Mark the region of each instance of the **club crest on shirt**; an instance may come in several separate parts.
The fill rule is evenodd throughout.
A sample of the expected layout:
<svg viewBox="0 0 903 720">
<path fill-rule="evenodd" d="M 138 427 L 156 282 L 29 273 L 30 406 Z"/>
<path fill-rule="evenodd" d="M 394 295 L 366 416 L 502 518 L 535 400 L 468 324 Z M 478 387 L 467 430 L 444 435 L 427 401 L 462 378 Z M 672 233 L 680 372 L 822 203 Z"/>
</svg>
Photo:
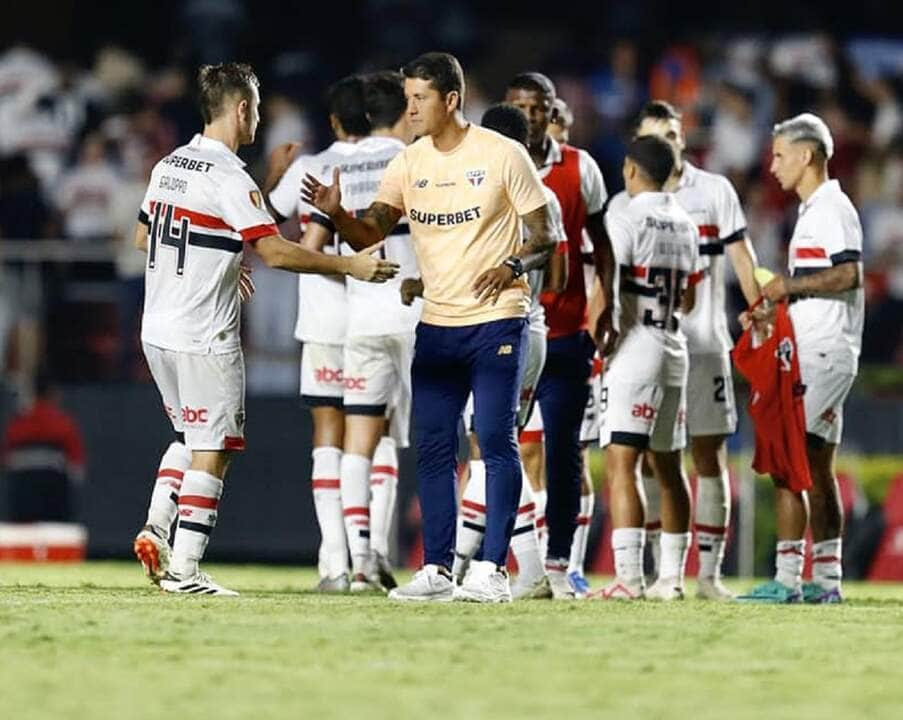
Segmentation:
<svg viewBox="0 0 903 720">
<path fill-rule="evenodd" d="M 249 197 L 252 204 L 258 209 L 263 209 L 263 203 L 262 198 L 260 192 L 256 190 L 249 191 Z"/>
<path fill-rule="evenodd" d="M 790 373 L 792 369 L 793 343 L 789 338 L 785 337 L 779 343 L 776 355 L 781 365 L 781 371 Z"/>
<path fill-rule="evenodd" d="M 468 181 L 472 186 L 477 187 L 481 185 L 485 178 L 486 174 L 486 170 L 470 170 L 465 172 L 465 176 Z"/>
</svg>

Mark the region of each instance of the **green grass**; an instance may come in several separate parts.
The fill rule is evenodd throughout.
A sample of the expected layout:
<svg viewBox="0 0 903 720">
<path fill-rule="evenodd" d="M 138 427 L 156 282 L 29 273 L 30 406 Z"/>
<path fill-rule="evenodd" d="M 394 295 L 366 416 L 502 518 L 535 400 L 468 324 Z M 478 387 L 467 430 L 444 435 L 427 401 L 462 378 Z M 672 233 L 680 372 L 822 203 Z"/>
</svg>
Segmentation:
<svg viewBox="0 0 903 720">
<path fill-rule="evenodd" d="M 209 568 L 220 581 L 243 592 L 239 599 L 164 596 L 145 584 L 136 565 L 98 562 L 77 566 L 0 565 L 0 717 L 17 719 L 255 718 L 421 718 L 719 718 L 902 718 L 903 585 L 849 584 L 844 607 L 710 605 L 694 599 L 669 605 L 529 602 L 505 606 L 450 604 L 411 607 L 379 598 L 321 597 L 308 592 L 316 579 L 312 569 L 229 566 Z"/>
</svg>

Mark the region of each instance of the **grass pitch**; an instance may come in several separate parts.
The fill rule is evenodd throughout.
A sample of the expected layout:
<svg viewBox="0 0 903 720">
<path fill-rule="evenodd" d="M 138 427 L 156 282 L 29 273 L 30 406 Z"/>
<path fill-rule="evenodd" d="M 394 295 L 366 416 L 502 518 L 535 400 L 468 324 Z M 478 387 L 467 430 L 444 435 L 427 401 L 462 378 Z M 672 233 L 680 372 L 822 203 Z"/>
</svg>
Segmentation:
<svg viewBox="0 0 903 720">
<path fill-rule="evenodd" d="M 524 602 L 506 606 L 451 604 L 417 606 L 393 604 L 380 597 L 322 597 L 309 592 L 316 579 L 312 569 L 229 566 L 209 568 L 218 580 L 243 592 L 238 599 L 164 596 L 146 584 L 136 564 L 94 562 L 79 566 L 0 566 L 0 717 L 14 719 L 255 718 L 419 718 L 737 718 L 903 718 L 903 585 L 848 584 L 843 607 L 714 605 L 694 600 L 670 604 Z"/>
</svg>

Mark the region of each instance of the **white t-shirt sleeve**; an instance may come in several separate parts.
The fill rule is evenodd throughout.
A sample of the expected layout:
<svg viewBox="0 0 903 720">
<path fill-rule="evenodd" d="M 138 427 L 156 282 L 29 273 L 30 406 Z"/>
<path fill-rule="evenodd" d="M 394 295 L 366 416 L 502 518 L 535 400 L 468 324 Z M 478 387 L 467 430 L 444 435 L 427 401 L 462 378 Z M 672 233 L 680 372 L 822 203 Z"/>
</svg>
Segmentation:
<svg viewBox="0 0 903 720">
<path fill-rule="evenodd" d="M 277 184 L 269 194 L 268 199 L 272 208 L 282 216 L 288 218 L 294 214 L 299 205 L 302 181 L 306 172 L 306 165 L 304 156 L 294 160 Z"/>
<path fill-rule="evenodd" d="M 830 260 L 832 265 L 848 262 L 857 262 L 861 260 L 862 244 L 862 232 L 859 218 L 853 208 L 834 205 L 826 212 L 819 213 L 816 225 L 815 240 L 825 251 Z"/>
<path fill-rule="evenodd" d="M 279 232 L 274 220 L 265 207 L 262 196 L 256 184 L 244 171 L 234 173 L 222 186 L 219 201 L 223 220 L 241 235 L 242 241 L 252 241 L 270 235 L 275 235 Z"/>
<path fill-rule="evenodd" d="M 582 149 L 578 151 L 581 192 L 586 208 L 587 215 L 592 215 L 601 211 L 607 198 L 607 192 L 602 174 L 596 162 L 586 151 Z"/>
<path fill-rule="evenodd" d="M 633 266 L 635 231 L 625 213 L 610 212 L 605 215 L 606 227 L 612 246 L 617 265 Z"/>
<path fill-rule="evenodd" d="M 715 204 L 716 220 L 719 230 L 719 239 L 724 245 L 741 240 L 745 237 L 747 226 L 745 216 L 735 189 L 727 179 L 722 177 L 719 183 L 718 191 L 715 195 L 716 200 Z"/>
<path fill-rule="evenodd" d="M 559 201 L 552 191 L 545 192 L 549 216 L 550 239 L 556 242 L 555 254 L 567 254 L 568 245 L 566 232 L 563 223 L 563 215 Z"/>
</svg>

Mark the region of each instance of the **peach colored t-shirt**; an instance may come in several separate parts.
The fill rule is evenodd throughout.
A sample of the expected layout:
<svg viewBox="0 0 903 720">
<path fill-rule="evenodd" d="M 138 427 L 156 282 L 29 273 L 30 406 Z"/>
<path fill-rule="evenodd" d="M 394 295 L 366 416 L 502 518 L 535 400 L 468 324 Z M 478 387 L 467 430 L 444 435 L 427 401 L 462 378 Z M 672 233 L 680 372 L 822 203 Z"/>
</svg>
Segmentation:
<svg viewBox="0 0 903 720">
<path fill-rule="evenodd" d="M 387 167 L 375 200 L 402 210 L 409 219 L 414 248 L 424 287 L 423 322 L 441 326 L 463 326 L 525 316 L 529 305 L 529 292 L 526 278 L 522 276 L 501 294 L 496 305 L 477 302 L 472 289 L 473 283 L 482 272 L 498 266 L 522 245 L 521 217 L 546 204 L 541 181 L 524 147 L 492 130 L 470 125 L 462 142 L 448 153 L 436 150 L 430 137 L 421 138 L 396 156 Z"/>
</svg>

